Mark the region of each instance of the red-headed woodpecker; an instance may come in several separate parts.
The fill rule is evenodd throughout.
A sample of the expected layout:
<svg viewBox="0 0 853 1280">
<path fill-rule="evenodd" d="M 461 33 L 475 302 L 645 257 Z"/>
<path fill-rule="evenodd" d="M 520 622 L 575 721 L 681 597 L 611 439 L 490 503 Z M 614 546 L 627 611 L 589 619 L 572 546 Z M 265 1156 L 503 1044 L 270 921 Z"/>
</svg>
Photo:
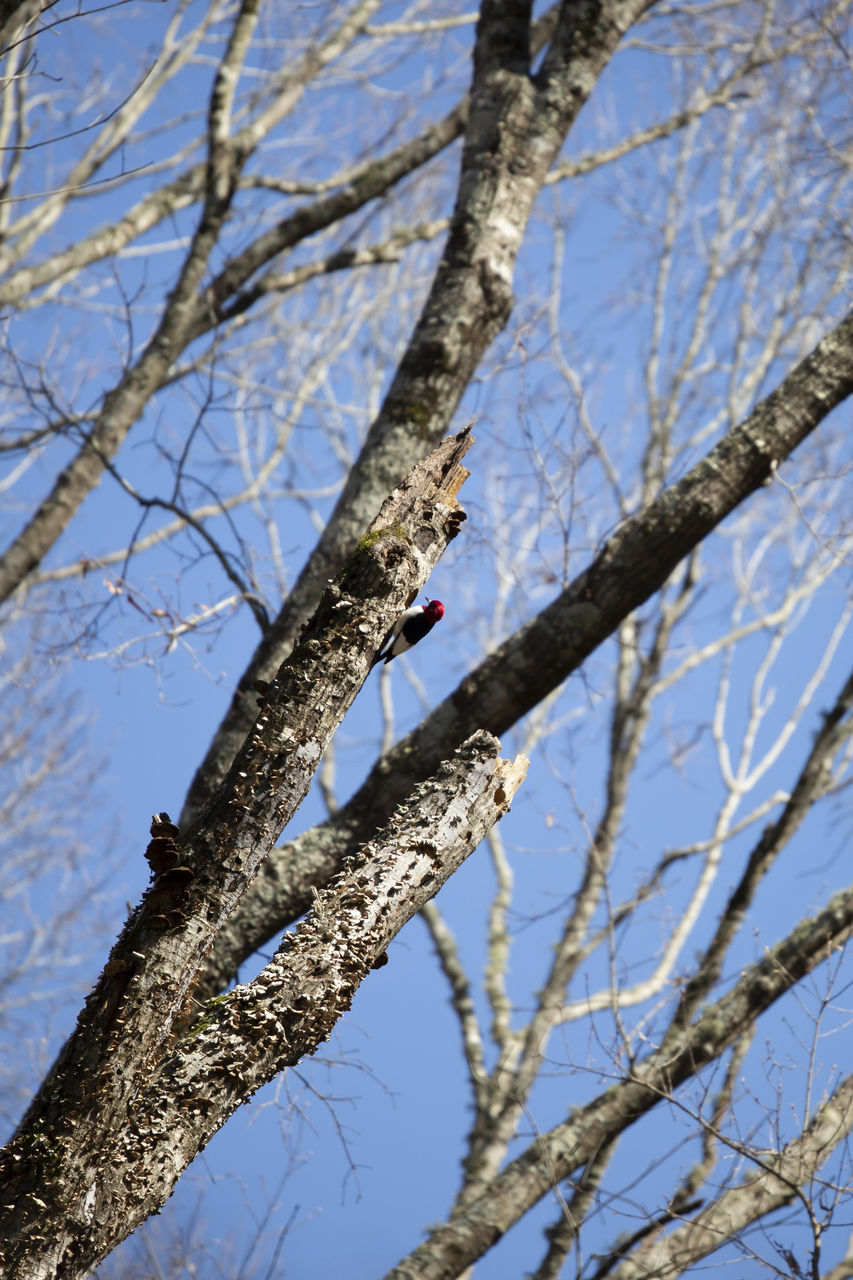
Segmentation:
<svg viewBox="0 0 853 1280">
<path fill-rule="evenodd" d="M 397 619 L 374 660 L 374 665 L 383 660 L 387 664 L 395 657 L 417 644 L 445 614 L 444 606 L 439 600 L 429 600 L 426 605 L 415 605 L 403 612 Z"/>
</svg>

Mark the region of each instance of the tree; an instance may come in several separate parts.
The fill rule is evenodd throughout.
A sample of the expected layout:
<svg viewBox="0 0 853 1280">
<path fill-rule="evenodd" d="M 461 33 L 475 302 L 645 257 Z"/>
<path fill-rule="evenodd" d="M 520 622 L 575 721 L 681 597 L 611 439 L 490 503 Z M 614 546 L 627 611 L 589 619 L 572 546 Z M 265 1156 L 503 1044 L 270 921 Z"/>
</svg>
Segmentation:
<svg viewBox="0 0 853 1280">
<path fill-rule="evenodd" d="M 549 1199 L 554 1216 L 534 1275 L 620 1276 L 679 1275 L 722 1246 L 751 1250 L 761 1228 L 789 1271 L 851 1275 L 831 1233 L 850 1185 L 851 1079 L 822 1061 L 821 1036 L 835 1024 L 853 892 L 809 885 L 805 915 L 779 863 L 802 826 L 818 841 L 849 777 L 852 678 L 839 661 L 848 622 L 843 406 L 853 387 L 853 315 L 845 310 L 850 182 L 845 136 L 848 6 L 668 5 L 639 0 L 564 0 L 540 11 L 518 0 L 483 0 L 478 14 L 366 0 L 289 8 L 212 2 L 157 14 L 132 4 L 66 21 L 51 5 L 12 5 L 4 16 L 2 299 L 9 477 L 22 517 L 0 560 L 0 594 L 16 627 L 23 609 L 51 624 L 44 651 L 173 663 L 181 645 L 223 644 L 223 623 L 248 613 L 256 630 L 231 700 L 192 779 L 178 823 L 155 812 L 147 854 L 152 882 L 128 917 L 76 1024 L 3 1153 L 1 1254 L 8 1276 L 83 1276 L 166 1200 L 189 1163 L 240 1104 L 323 1042 L 403 925 L 420 911 L 451 995 L 474 1110 L 452 1208 L 391 1276 L 458 1277 Z M 455 633 L 466 642 L 462 681 L 395 745 L 388 675 L 383 673 L 384 744 L 366 780 L 340 805 L 331 744 L 395 615 L 419 593 L 461 524 L 467 412 L 479 419 L 471 462 L 476 516 L 454 544 Z M 495 884 L 485 914 L 485 979 L 475 994 L 466 950 L 431 899 L 486 835 Z M 512 817 L 498 827 L 527 768 L 522 754 L 501 761 L 495 737 L 511 731 L 535 767 L 517 805 L 576 860 L 547 898 L 513 883 Z M 797 1059 L 808 1085 L 795 1105 L 753 1043 L 779 1009 L 799 1009 Z M 321 764 L 327 818 L 277 844 Z M 539 980 L 510 962 L 515 913 L 528 915 Z M 687 1125 L 690 1164 L 648 1149 L 651 1124 L 676 1149 Z M 639 1222 L 617 1236 L 610 1218 L 640 1184 Z M 243 963 L 284 933 L 259 975 L 230 988 Z M 586 118 L 611 93 L 632 130 Z M 536 771 L 556 777 L 542 816 Z M 767 686 L 775 666 L 783 689 L 775 709 Z M 579 249 L 590 210 L 600 225 Z M 554 1048 L 568 1026 L 585 1037 Z"/>
</svg>

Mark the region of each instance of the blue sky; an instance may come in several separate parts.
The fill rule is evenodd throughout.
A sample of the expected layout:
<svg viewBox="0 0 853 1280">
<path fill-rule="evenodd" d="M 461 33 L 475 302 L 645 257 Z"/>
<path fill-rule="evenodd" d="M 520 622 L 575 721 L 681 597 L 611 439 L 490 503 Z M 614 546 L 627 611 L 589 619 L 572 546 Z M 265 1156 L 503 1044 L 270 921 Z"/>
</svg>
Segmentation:
<svg viewBox="0 0 853 1280">
<path fill-rule="evenodd" d="M 798 305 L 818 333 L 842 307 L 848 261 L 796 197 L 816 176 L 794 170 L 789 204 L 773 204 L 777 140 L 756 108 L 753 133 L 734 139 L 723 111 L 706 116 L 688 155 L 682 135 L 541 196 L 517 270 L 515 319 L 489 353 L 455 419 L 457 427 L 476 417 L 472 475 L 461 495 L 469 519 L 427 587 L 448 609 L 444 621 L 412 657 L 391 667 L 397 737 L 415 725 L 492 646 L 549 602 L 620 519 L 554 353 L 547 306 L 561 283 L 556 318 L 563 354 L 583 379 L 586 408 L 636 505 L 633 475 L 646 445 L 648 364 L 656 302 L 661 315 L 659 390 L 686 349 L 721 208 L 748 217 L 727 248 L 691 379 L 674 392 L 678 406 L 671 480 L 703 453 L 734 411 L 768 389 L 803 343 L 807 325 L 788 334 L 751 392 L 737 386 L 762 350 L 763 322 L 810 254 L 817 265 Z M 470 1110 L 458 1032 L 422 921 L 414 920 L 391 947 L 391 964 L 370 976 L 329 1046 L 287 1079 L 267 1087 L 229 1123 L 187 1173 L 167 1211 L 104 1267 L 104 1274 L 188 1231 L 200 1275 L 382 1275 L 450 1206 Z M 143 854 L 152 812 L 175 813 L 259 633 L 246 608 L 167 649 L 154 607 L 185 617 L 231 593 L 217 563 L 186 535 L 134 560 L 34 598 L 44 617 L 39 659 L 90 717 L 86 749 L 97 770 L 77 828 L 93 890 L 81 932 L 92 939 L 73 975 L 84 989 L 148 877 Z M 276 523 L 286 580 L 292 582 L 383 391 L 440 251 L 440 239 L 334 294 L 326 281 L 284 300 L 267 321 L 280 326 L 267 349 L 261 323 L 252 327 L 252 387 L 216 384 L 214 405 L 204 372 L 156 398 L 119 456 L 118 468 L 144 495 L 159 492 L 192 423 L 203 421 L 181 498 L 190 505 L 239 486 L 239 430 L 261 457 L 318 350 L 337 344 L 341 354 L 297 417 L 287 453 L 263 502 L 209 524 L 277 606 L 276 565 L 265 519 Z M 844 408 L 782 473 L 798 497 L 777 485 L 729 520 L 703 550 L 703 592 L 675 635 L 667 671 L 733 626 L 733 583 L 755 557 L 737 624 L 780 604 L 787 586 L 834 563 L 764 681 L 773 692 L 755 747 L 770 748 L 849 603 L 849 570 L 840 536 L 849 415 Z M 519 1018 L 528 1012 L 579 879 L 589 831 L 601 810 L 615 645 L 609 641 L 561 691 L 520 796 L 501 828 L 515 878 L 511 996 Z M 714 741 L 714 704 L 725 659 L 716 653 L 656 703 L 619 837 L 610 904 L 631 895 L 661 852 L 709 839 L 722 790 Z M 469 32 L 447 35 L 428 62 L 416 44 L 360 83 L 358 57 L 318 107 L 282 130 L 256 167 L 305 179 L 332 171 L 387 128 L 411 84 L 426 76 L 404 133 L 446 108 L 468 75 L 456 73 Z M 14 339 L 35 359 L 48 331 L 78 406 L 94 404 L 129 346 L 143 341 L 177 258 L 154 251 L 93 272 L 91 300 L 64 291 L 55 307 L 14 321 Z M 849 811 L 842 791 L 784 852 L 730 957 L 729 978 L 845 882 Z M 578 155 L 678 106 L 695 68 L 636 47 L 615 58 L 570 139 L 567 155 Z M 697 1159 L 678 1110 L 659 1110 L 625 1140 L 613 1164 L 612 1193 L 583 1236 L 584 1257 L 651 1211 L 667 1170 Z M 569 1023 L 554 1035 L 519 1147 L 601 1086 L 612 1069 L 613 1019 L 606 1013 Z M 785 1118 L 807 1107 L 802 1072 L 823 982 L 817 976 L 799 1004 L 767 1015 L 745 1069 L 743 1093 L 766 1086 Z M 169 14 L 135 3 L 56 36 L 55 59 L 82 80 L 150 45 Z M 694 858 L 667 877 L 666 890 L 619 936 L 615 966 L 623 986 L 652 971 L 699 875 Z M 48 560 L 53 567 L 123 547 L 140 517 L 137 507 L 108 475 Z M 486 916 L 494 879 L 486 849 L 479 849 L 438 899 L 476 983 L 486 955 Z M 840 632 L 824 676 L 789 743 L 745 797 L 738 818 L 793 782 L 819 718 L 846 678 L 847 635 Z M 383 728 L 376 672 L 343 722 L 336 751 L 338 799 L 345 800 L 373 763 Z M 534 1266 L 556 1206 L 545 1203 L 477 1266 L 477 1277 L 501 1277 Z M 733 656 L 723 737 L 736 754 L 758 670 L 774 635 L 760 631 Z M 32 1003 L 39 1052 L 22 1059 L 21 1080 L 33 1081 L 74 1023 L 80 992 L 63 990 L 49 1007 Z M 721 872 L 678 968 L 705 942 L 762 821 L 727 843 Z M 429 216 L 448 211 L 452 182 L 415 194 L 410 183 L 363 234 L 367 244 L 426 205 Z M 122 191 L 83 201 L 46 237 L 41 250 L 55 249 L 122 208 Z M 817 1096 L 853 1048 L 843 1015 L 827 1015 L 826 1039 L 817 1040 L 812 1091 Z M 6 540 L 51 479 L 62 444 L 29 470 L 2 517 Z M 195 109 L 209 67 L 191 69 L 161 110 Z M 607 954 L 592 955 L 568 997 L 574 1001 L 610 981 Z M 724 206 L 726 156 L 757 175 Z M 150 246 L 185 236 L 194 215 L 182 214 L 148 234 Z M 32 189 L 63 168 L 64 145 L 34 163 Z M 34 891 L 31 909 L 46 917 L 57 907 L 54 875 Z M 297 832 L 325 815 L 318 789 L 296 815 Z M 656 275 L 665 230 L 676 224 L 669 279 Z M 674 225 L 667 196 L 671 181 L 683 180 L 686 204 Z M 663 1163 L 638 1188 L 651 1146 Z M 505 737 L 504 755 L 522 748 L 524 726 Z M 131 167 L 149 146 L 144 135 L 122 158 Z M 826 1241 L 826 1259 L 847 1242 L 841 1230 Z M 257 196 L 259 223 L 279 207 Z M 252 234 L 251 217 L 235 231 L 233 245 Z M 755 332 L 740 324 L 747 297 Z M 373 309 L 348 330 L 358 305 Z M 745 1112 L 757 1125 L 763 1100 Z M 458 151 L 440 161 L 452 175 Z"/>
</svg>

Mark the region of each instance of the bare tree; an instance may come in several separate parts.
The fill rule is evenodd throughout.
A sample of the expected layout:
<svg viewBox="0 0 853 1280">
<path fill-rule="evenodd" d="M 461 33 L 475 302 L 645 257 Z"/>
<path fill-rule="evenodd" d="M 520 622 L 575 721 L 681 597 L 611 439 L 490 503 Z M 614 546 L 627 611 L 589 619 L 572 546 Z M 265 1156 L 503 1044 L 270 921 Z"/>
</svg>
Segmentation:
<svg viewBox="0 0 853 1280">
<path fill-rule="evenodd" d="M 563 0 L 537 14 L 520 0 L 483 0 L 477 15 L 447 3 L 386 12 L 379 0 L 281 7 L 213 2 L 152 15 L 133 4 L 66 20 L 52 6 L 11 5 L 3 15 L 4 75 L 0 105 L 5 486 L 20 514 L 0 563 L 9 628 L 22 609 L 52 615 L 52 650 L 124 662 L 215 644 L 228 618 L 248 609 L 258 639 L 189 788 L 179 823 L 155 813 L 147 853 L 152 883 L 130 915 L 76 1024 L 3 1154 L 1 1255 L 9 1277 L 83 1276 L 167 1199 L 188 1164 L 243 1101 L 322 1043 L 401 927 L 420 911 L 451 996 L 473 1112 L 451 1211 L 389 1275 L 460 1277 L 543 1202 L 554 1208 L 534 1276 L 678 1276 L 718 1249 L 745 1249 L 761 1264 L 841 1278 L 853 1264 L 828 1235 L 850 1193 L 851 1081 L 821 1058 L 853 921 L 851 887 L 809 886 L 808 901 L 777 908 L 791 840 L 842 804 L 850 769 L 853 679 L 842 661 L 850 619 L 844 404 L 853 389 L 853 316 L 849 311 L 849 6 Z M 333 739 L 394 617 L 423 586 L 465 516 L 457 502 L 471 430 L 447 434 L 467 412 L 478 419 L 472 519 L 452 550 L 459 634 L 470 638 L 458 687 L 397 742 L 389 680 L 382 674 L 383 747 L 351 798 L 337 795 Z M 512 821 L 499 827 L 527 765 L 553 781 L 543 828 L 562 860 L 550 910 L 533 909 Z M 486 835 L 493 884 L 481 904 L 483 966 L 478 988 L 437 891 Z M 754 1043 L 758 1029 L 796 1003 L 803 1092 L 792 1102 Z M 277 843 L 318 770 L 328 819 Z M 229 989 L 243 963 L 273 938 L 278 949 L 255 979 Z M 113 76 L 110 56 L 122 40 L 139 60 Z M 519 756 L 503 762 L 493 735 L 517 734 Z M 603 224 L 589 255 L 577 245 L 588 218 Z M 535 783 L 519 793 L 530 825 L 536 812 Z M 633 1197 L 641 1220 L 614 1230 Z M 549 1074 L 574 1083 L 554 1100 Z M 517 973 L 540 975 L 520 999 Z"/>
</svg>

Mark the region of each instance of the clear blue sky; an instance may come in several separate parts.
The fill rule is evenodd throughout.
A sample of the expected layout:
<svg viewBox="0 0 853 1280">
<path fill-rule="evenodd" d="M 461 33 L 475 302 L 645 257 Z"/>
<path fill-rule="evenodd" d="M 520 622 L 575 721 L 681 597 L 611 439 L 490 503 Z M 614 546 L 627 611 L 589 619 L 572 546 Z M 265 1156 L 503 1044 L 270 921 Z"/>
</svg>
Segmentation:
<svg viewBox="0 0 853 1280">
<path fill-rule="evenodd" d="M 656 222 L 665 209 L 657 158 L 676 171 L 677 141 L 544 195 L 517 269 L 517 320 L 495 345 L 455 422 L 477 417 L 471 476 L 461 496 L 470 518 L 427 588 L 447 605 L 446 619 L 409 661 L 391 669 L 398 736 L 451 691 L 484 650 L 541 608 L 583 564 L 619 518 L 577 422 L 576 408 L 548 355 L 547 297 L 556 256 L 548 219 L 558 216 L 565 239 L 558 324 L 567 357 L 582 369 L 591 413 L 623 475 L 629 475 L 645 444 L 643 361 L 651 340 Z M 413 1247 L 449 1207 L 470 1112 L 457 1026 L 422 923 L 414 920 L 391 948 L 389 965 L 370 976 L 331 1043 L 302 1068 L 264 1090 L 228 1124 L 189 1171 L 163 1216 L 142 1230 L 157 1251 L 183 1229 L 189 1232 L 201 1276 L 265 1275 L 285 1225 L 290 1226 L 272 1275 L 377 1277 Z M 125 594 L 111 598 L 101 573 L 67 588 L 66 651 L 55 659 L 63 697 L 75 696 L 92 717 L 88 749 L 98 768 L 80 835 L 95 866 L 110 870 L 91 912 L 112 922 L 77 967 L 82 987 L 94 978 L 125 911 L 145 887 L 147 828 L 153 811 L 178 812 L 188 783 L 258 636 L 248 612 L 166 654 L 161 640 L 133 641 L 149 627 Z M 612 645 L 568 683 L 551 714 L 556 729 L 535 751 L 530 776 L 502 829 L 516 879 L 511 997 L 525 1013 L 545 972 L 551 944 L 577 886 L 585 840 L 602 804 Z M 717 657 L 659 700 L 629 803 L 612 886 L 616 900 L 630 894 L 659 852 L 708 838 L 721 787 L 709 729 L 721 665 Z M 846 879 L 844 799 L 788 848 L 732 959 L 736 965 L 753 959 Z M 666 113 L 679 94 L 664 58 L 636 49 L 615 60 L 570 141 L 569 155 Z M 612 1019 L 569 1023 L 548 1047 L 552 1064 L 533 1098 L 526 1135 L 553 1123 L 607 1079 Z M 441 247 L 417 253 L 411 298 L 400 296 L 400 315 L 374 315 L 333 377 L 335 396 L 363 411 L 345 418 L 340 436 L 352 448 L 376 396 L 369 371 L 386 387 L 422 281 Z M 733 518 L 706 549 L 707 591 L 680 635 L 672 666 L 726 626 L 739 538 L 750 553 L 792 516 L 789 495 L 776 489 L 755 499 L 767 512 L 751 531 Z M 849 570 L 841 568 L 818 595 L 766 680 L 776 693 L 758 744 L 767 745 L 795 703 L 848 598 Z M 708 207 L 678 236 L 663 344 L 674 362 L 685 345 L 677 317 L 697 294 L 703 250 L 698 230 L 713 234 L 720 165 L 712 134 L 692 179 L 694 201 Z M 275 163 L 294 177 L 332 170 L 357 140 L 356 124 L 331 128 L 332 113 L 365 108 L 354 78 L 294 136 L 285 134 Z M 127 582 L 147 608 L 167 595 L 186 614 L 231 590 L 210 558 L 188 566 L 164 549 L 133 563 Z M 107 68 L 155 35 L 167 17 L 159 8 L 135 4 L 107 16 L 92 39 L 72 23 L 56 39 L 84 80 L 87 58 Z M 136 524 L 136 508 L 108 476 L 50 559 L 55 566 L 120 547 Z M 141 493 L 155 493 L 165 471 L 159 452 L 189 428 L 196 406 L 178 393 L 158 399 L 118 459 Z M 482 969 L 492 872 L 481 848 L 439 898 L 475 980 Z M 684 441 L 710 417 L 727 383 L 740 281 L 734 270 L 727 297 L 721 287 L 704 373 L 685 400 L 677 431 Z M 106 288 L 89 311 L 57 310 L 58 340 L 85 350 L 83 402 L 94 401 L 108 371 L 99 356 L 128 337 L 101 304 L 117 297 Z M 342 726 L 337 757 L 339 799 L 344 800 L 373 762 L 380 737 L 379 675 L 373 674 Z M 623 940 L 624 982 L 649 973 L 696 880 L 691 863 Z M 332 397 L 301 414 L 281 489 L 313 489 L 339 478 L 340 465 L 322 430 Z M 843 638 L 802 726 L 745 802 L 745 811 L 791 783 L 818 719 L 847 674 Z M 678 1115 L 658 1112 L 627 1139 L 615 1162 L 614 1188 L 626 1189 L 652 1146 L 667 1169 L 689 1162 Z M 556 1206 L 548 1202 L 477 1266 L 480 1280 L 517 1275 L 537 1261 Z M 316 536 L 305 502 L 286 493 L 272 502 L 291 580 Z M 735 745 L 767 635 L 743 645 L 735 662 L 725 732 Z M 637 1224 L 616 1214 L 644 1214 L 654 1176 L 637 1193 L 601 1209 L 583 1243 L 588 1250 Z M 33 1078 L 75 1022 L 80 990 L 65 997 L 46 1027 L 41 1004 L 33 1007 L 33 1025 L 47 1037 L 38 1061 L 24 1060 L 21 1072 Z M 391 112 L 402 89 L 425 71 L 417 56 L 405 56 L 371 87 L 378 115 Z M 800 1028 L 774 1013 L 762 1022 L 760 1035 L 775 1038 L 779 1063 L 801 1063 L 809 1010 Z M 170 279 L 173 254 L 126 258 L 119 268 L 125 292 Z M 54 249 L 113 210 L 110 198 L 82 203 L 52 234 Z M 262 523 L 247 509 L 234 516 L 276 604 Z M 760 825 L 730 842 L 711 903 L 721 904 Z M 757 578 L 753 610 L 779 597 L 792 570 L 779 554 Z M 853 1049 L 849 1030 L 841 1025 L 816 1070 L 815 1093 Z M 814 445 L 803 450 L 790 478 L 845 463 Z M 56 456 L 33 468 L 20 490 L 22 505 L 44 492 Z M 607 955 L 592 958 L 571 998 L 608 983 Z M 460 60 L 469 33 L 463 28 L 445 42 L 434 75 Z M 188 74 L 169 107 L 196 105 L 205 72 Z M 286 319 L 308 325 L 318 293 L 282 306 Z M 201 445 L 195 466 L 217 492 L 217 451 Z M 323 817 L 322 797 L 312 792 L 296 818 L 297 831 Z M 41 319 L 17 327 L 34 354 L 44 343 Z M 54 880 L 39 887 L 33 907 L 47 915 L 56 904 Z M 157 244 L 185 231 L 192 219 L 179 218 L 149 236 Z M 80 632 L 99 602 L 108 606 L 95 641 Z M 770 245 L 762 270 L 783 274 L 791 264 Z M 500 570 L 513 579 L 494 634 Z M 686 965 L 713 925 L 713 909 L 687 947 Z M 680 734 L 687 744 L 680 773 L 666 762 Z M 271 378 L 283 357 L 280 346 L 259 364 Z M 527 561 L 509 563 L 538 521 Z M 421 119 L 438 111 L 426 91 L 416 98 Z M 133 341 L 142 341 L 152 313 L 142 308 Z M 227 437 L 234 403 L 225 403 L 218 425 Z M 20 522 L 20 508 L 4 517 L 5 538 Z M 520 748 L 523 730 L 504 741 L 504 755 Z M 747 1068 L 759 1079 L 764 1065 L 758 1050 Z M 232 548 L 238 546 L 220 519 L 213 526 Z M 682 470 L 700 451 L 698 444 L 676 464 Z M 98 655 L 128 642 L 120 657 Z M 806 556 L 810 530 L 797 530 Z M 800 1080 L 791 1105 L 803 1108 Z"/>
</svg>

